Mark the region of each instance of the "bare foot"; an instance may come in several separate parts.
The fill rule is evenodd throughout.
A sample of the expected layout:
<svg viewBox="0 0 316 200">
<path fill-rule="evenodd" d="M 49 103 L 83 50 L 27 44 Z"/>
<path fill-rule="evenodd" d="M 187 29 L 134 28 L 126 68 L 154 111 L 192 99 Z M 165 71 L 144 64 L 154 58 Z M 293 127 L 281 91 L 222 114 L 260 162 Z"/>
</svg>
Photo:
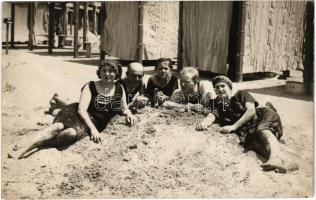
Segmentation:
<svg viewBox="0 0 316 200">
<path fill-rule="evenodd" d="M 67 105 L 66 101 L 60 98 L 58 93 L 55 93 L 51 100 L 53 100 L 54 103 L 55 101 L 55 103 L 58 107 L 62 107 L 66 105 Z"/>
<path fill-rule="evenodd" d="M 45 129 L 40 131 L 34 135 L 32 135 L 32 140 L 27 144 L 24 143 L 20 149 L 17 149 L 17 145 L 13 147 L 11 152 L 8 153 L 8 156 L 11 158 L 19 159 L 23 158 L 26 153 L 41 146 L 44 143 L 58 135 L 60 130 L 62 130 L 64 127 L 65 126 L 61 123 L 55 123 Z"/>
<path fill-rule="evenodd" d="M 19 159 L 23 157 L 23 154 L 21 157 L 21 155 L 23 152 L 22 148 L 28 144 L 25 141 L 24 143 L 24 139 L 20 140 L 23 142 L 16 144 L 14 144 L 10 145 L 9 150 L 9 152 L 7 154 L 8 158 Z"/>
<path fill-rule="evenodd" d="M 278 173 L 286 173 L 294 171 L 299 169 L 299 165 L 295 162 L 291 161 L 287 161 L 283 159 L 270 159 L 265 163 L 260 166 L 262 167 L 264 171 L 269 171 L 273 170 Z"/>
<path fill-rule="evenodd" d="M 50 104 L 49 110 L 45 113 L 50 114 L 52 114 L 50 115 L 56 116 L 57 114 L 64 105 L 65 107 L 66 103 L 62 100 L 60 99 L 58 94 L 56 93 L 55 93 L 52 98 L 51 98 L 49 102 Z"/>
<path fill-rule="evenodd" d="M 58 94 L 56 93 L 55 93 L 52 98 L 51 98 L 49 102 L 50 106 L 48 111 L 47 112 L 46 110 L 47 114 L 52 114 L 53 116 L 53 112 L 57 107 L 58 109 L 58 106 L 56 100 L 57 99 L 55 99 Z"/>
<path fill-rule="evenodd" d="M 295 171 L 299 169 L 299 167 L 298 163 L 297 163 L 293 161 L 290 162 L 290 161 L 286 163 L 286 167 L 288 172 L 290 172 Z"/>
<path fill-rule="evenodd" d="M 271 171 L 273 170 L 280 173 L 286 173 L 287 171 L 286 167 L 285 169 L 284 161 L 281 159 L 270 159 L 265 163 L 260 166 L 262 167 L 264 171 Z"/>
<path fill-rule="evenodd" d="M 24 151 L 24 149 L 14 150 L 15 149 L 11 150 L 12 151 L 8 153 L 8 158 L 19 159 L 23 158 L 24 154 L 25 149 Z"/>
<path fill-rule="evenodd" d="M 14 146 L 10 147 L 10 150 L 7 155 L 9 157 L 7 158 L 19 159 L 23 158 L 24 154 L 25 155 L 24 151 L 25 153 L 25 148 L 22 147 L 24 147 L 28 144 L 24 143 L 20 143 L 22 144 L 15 144 Z"/>
</svg>

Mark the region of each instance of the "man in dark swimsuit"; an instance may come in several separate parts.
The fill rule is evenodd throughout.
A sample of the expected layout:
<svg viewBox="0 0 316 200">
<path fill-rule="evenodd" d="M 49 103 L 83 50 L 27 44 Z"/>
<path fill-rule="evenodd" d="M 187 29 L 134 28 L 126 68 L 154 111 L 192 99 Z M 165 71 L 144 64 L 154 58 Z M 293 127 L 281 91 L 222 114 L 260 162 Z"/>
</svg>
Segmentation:
<svg viewBox="0 0 316 200">
<path fill-rule="evenodd" d="M 144 72 L 144 68 L 142 64 L 137 62 L 134 62 L 129 64 L 127 69 L 126 76 L 126 77 L 118 81 L 120 82 L 125 90 L 126 94 L 126 100 L 128 105 L 130 109 L 138 109 L 142 108 L 147 104 L 148 100 L 148 99 L 145 95 L 144 97 L 145 89 L 145 85 L 143 81 Z"/>
</svg>

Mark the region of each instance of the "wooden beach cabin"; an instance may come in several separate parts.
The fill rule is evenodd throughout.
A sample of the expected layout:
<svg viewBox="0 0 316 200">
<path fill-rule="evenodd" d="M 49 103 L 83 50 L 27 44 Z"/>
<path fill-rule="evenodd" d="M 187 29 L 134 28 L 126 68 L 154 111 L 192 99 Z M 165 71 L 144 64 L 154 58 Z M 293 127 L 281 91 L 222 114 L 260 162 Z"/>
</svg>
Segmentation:
<svg viewBox="0 0 316 200">
<path fill-rule="evenodd" d="M 102 44 L 101 49 L 110 55 L 125 59 L 135 60 L 154 59 L 161 57 L 178 58 L 178 66 L 194 66 L 203 71 L 208 71 L 221 74 L 227 74 L 237 81 L 242 81 L 242 74 L 258 72 L 279 71 L 304 68 L 304 42 L 306 37 L 307 1 L 247 1 L 241 2 L 185 1 L 183 2 L 105 2 L 107 17 L 105 21 L 104 31 L 101 36 Z"/>
</svg>

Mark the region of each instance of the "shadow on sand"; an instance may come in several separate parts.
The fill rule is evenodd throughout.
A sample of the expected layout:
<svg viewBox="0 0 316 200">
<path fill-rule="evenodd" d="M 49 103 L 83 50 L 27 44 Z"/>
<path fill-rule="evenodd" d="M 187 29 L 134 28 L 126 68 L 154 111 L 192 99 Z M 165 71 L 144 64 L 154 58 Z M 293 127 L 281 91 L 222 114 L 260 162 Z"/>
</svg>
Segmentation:
<svg viewBox="0 0 316 200">
<path fill-rule="evenodd" d="M 26 49 L 30 49 L 29 48 L 27 44 L 20 44 L 16 45 L 16 43 L 14 47 L 12 47 L 10 46 L 10 42 L 9 44 L 9 51 L 12 50 Z M 34 45 L 33 50 L 40 49 L 48 49 L 47 47 L 43 46 L 35 46 Z M 6 45 L 2 45 L 2 49 L 6 49 Z"/>
<path fill-rule="evenodd" d="M 270 95 L 274 96 L 287 98 L 299 100 L 309 101 L 313 101 L 313 96 L 311 95 L 306 95 L 290 94 L 285 91 L 285 85 L 280 85 L 282 86 L 277 86 L 264 88 L 254 89 L 247 89 L 248 92 L 262 94 L 266 95 Z"/>
<path fill-rule="evenodd" d="M 21 160 L 23 158 L 28 158 L 32 156 L 34 154 L 42 150 L 47 149 L 55 148 L 56 149 L 59 151 L 63 151 L 67 149 L 71 146 L 75 144 L 75 143 L 79 141 L 75 141 L 68 144 L 64 145 L 56 145 L 55 143 L 49 144 L 50 143 L 46 144 L 43 144 L 42 146 L 32 150 L 28 152 L 22 157 L 21 156 Z M 7 155 L 10 157 L 13 157 L 9 155 L 11 154 L 9 154 Z"/>
<path fill-rule="evenodd" d="M 54 51 L 54 49 L 52 54 L 49 54 L 48 51 L 46 52 L 31 52 L 37 55 L 44 56 L 50 56 L 54 57 L 65 56 L 73 57 L 74 53 L 75 52 L 68 50 L 70 51 Z M 77 59 L 86 58 L 86 53 L 82 51 L 79 51 L 78 54 L 79 58 Z M 92 52 L 91 57 L 99 57 L 99 53 L 93 53 Z"/>
</svg>

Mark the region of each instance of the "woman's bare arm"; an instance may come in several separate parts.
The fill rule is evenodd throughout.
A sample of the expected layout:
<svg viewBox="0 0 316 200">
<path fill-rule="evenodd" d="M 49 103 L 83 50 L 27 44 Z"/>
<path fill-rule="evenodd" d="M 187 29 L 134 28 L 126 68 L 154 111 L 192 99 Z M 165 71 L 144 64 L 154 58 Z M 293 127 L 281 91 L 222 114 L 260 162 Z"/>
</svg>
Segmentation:
<svg viewBox="0 0 316 200">
<path fill-rule="evenodd" d="M 246 102 L 246 112 L 242 115 L 240 119 L 236 121 L 233 125 L 229 126 L 225 126 L 219 131 L 222 133 L 229 133 L 236 130 L 241 127 L 255 116 L 256 113 L 255 108 L 255 104 L 252 102 Z"/>
<path fill-rule="evenodd" d="M 91 134 L 91 138 L 94 142 L 98 142 L 101 141 L 100 135 L 94 124 L 92 122 L 87 111 L 91 98 L 91 93 L 89 89 L 89 84 L 86 84 L 83 89 L 80 96 L 79 104 L 78 108 L 78 112 L 81 117 L 90 130 Z"/>
<path fill-rule="evenodd" d="M 246 123 L 254 117 L 256 113 L 255 108 L 255 104 L 251 102 L 247 102 L 246 105 L 246 109 L 247 109 L 246 111 L 238 121 L 234 124 L 236 128 L 237 129 L 244 125 Z"/>
<path fill-rule="evenodd" d="M 129 109 L 129 106 L 127 105 L 126 98 L 126 94 L 122 86 L 122 92 L 121 105 L 122 107 L 121 111 L 124 116 L 126 116 L 126 120 L 129 125 L 134 125 L 136 121 L 136 117 L 133 115 Z"/>
<path fill-rule="evenodd" d="M 206 117 L 197 125 L 196 130 L 201 131 L 201 130 L 205 130 L 215 122 L 215 118 L 216 119 L 214 114 L 210 113 L 206 116 L 208 117 Z"/>
</svg>

